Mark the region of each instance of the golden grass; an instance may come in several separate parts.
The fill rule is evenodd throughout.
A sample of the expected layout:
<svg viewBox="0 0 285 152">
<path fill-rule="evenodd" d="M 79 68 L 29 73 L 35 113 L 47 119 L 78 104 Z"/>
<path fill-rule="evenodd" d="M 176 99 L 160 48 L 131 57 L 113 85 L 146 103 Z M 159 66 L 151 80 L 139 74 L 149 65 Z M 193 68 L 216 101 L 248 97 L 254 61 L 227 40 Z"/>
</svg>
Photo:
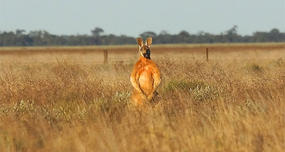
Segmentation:
<svg viewBox="0 0 285 152">
<path fill-rule="evenodd" d="M 78 151 L 188 151 L 199 152 L 203 151 L 248 152 L 272 151 L 281 152 L 285 150 L 285 52 L 284 45 L 264 48 L 251 46 L 230 51 L 232 46 L 212 50 L 209 55 L 210 61 L 206 63 L 204 51 L 179 50 L 174 47 L 170 50 L 159 47 L 153 47 L 153 58 L 161 69 L 162 75 L 162 83 L 158 91 L 160 95 L 155 102 L 140 108 L 133 108 L 128 101 L 132 88 L 129 80 L 129 76 L 136 58 L 135 47 L 132 52 L 123 51 L 121 47 L 110 52 L 110 64 L 102 65 L 103 53 L 98 50 L 86 51 L 85 47 L 72 52 L 60 51 L 62 48 L 55 48 L 47 52 L 39 51 L 35 54 L 27 49 L 27 53 L 0 53 L 0 152 L 20 151 L 27 152 L 40 151 L 44 152 L 53 151 L 67 152 Z M 205 46 L 202 47 L 195 50 L 203 50 Z"/>
</svg>

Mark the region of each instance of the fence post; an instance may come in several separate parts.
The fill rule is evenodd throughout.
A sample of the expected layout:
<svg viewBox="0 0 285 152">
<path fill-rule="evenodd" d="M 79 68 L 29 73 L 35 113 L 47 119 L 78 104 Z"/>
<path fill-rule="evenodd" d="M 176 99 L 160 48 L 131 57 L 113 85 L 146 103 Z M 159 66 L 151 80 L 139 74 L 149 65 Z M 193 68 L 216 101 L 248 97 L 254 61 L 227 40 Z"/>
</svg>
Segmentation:
<svg viewBox="0 0 285 152">
<path fill-rule="evenodd" d="M 106 49 L 104 49 L 104 64 L 107 64 L 108 62 L 108 50 Z"/>
<path fill-rule="evenodd" d="M 206 60 L 208 63 L 209 59 L 209 52 L 208 54 L 209 50 L 210 49 L 206 48 Z"/>
</svg>

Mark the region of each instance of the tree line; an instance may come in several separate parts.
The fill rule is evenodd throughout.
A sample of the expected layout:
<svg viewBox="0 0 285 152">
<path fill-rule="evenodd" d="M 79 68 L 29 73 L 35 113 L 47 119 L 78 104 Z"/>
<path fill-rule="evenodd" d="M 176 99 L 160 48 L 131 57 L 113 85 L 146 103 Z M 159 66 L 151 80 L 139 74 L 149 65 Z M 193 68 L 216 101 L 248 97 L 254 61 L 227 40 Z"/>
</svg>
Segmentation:
<svg viewBox="0 0 285 152">
<path fill-rule="evenodd" d="M 124 35 L 104 34 L 104 30 L 102 28 L 96 27 L 89 34 L 81 35 L 55 35 L 43 30 L 34 31 L 26 32 L 25 30 L 19 29 L 15 31 L 0 31 L 0 46 L 65 46 L 88 45 L 113 45 L 136 44 L 135 37 Z M 205 32 L 200 32 L 196 34 L 191 34 L 184 30 L 176 34 L 170 34 L 166 31 L 163 31 L 158 34 L 151 31 L 147 31 L 140 34 L 140 38 L 141 37 L 145 38 L 151 36 L 153 37 L 153 43 L 158 44 L 190 43 L 238 43 L 245 42 L 243 43 L 254 42 L 285 42 L 285 33 L 280 31 L 275 28 L 269 31 L 255 32 L 251 35 L 240 35 L 237 30 L 238 28 L 237 26 L 233 26 L 233 27 L 220 34 L 213 34 Z"/>
</svg>

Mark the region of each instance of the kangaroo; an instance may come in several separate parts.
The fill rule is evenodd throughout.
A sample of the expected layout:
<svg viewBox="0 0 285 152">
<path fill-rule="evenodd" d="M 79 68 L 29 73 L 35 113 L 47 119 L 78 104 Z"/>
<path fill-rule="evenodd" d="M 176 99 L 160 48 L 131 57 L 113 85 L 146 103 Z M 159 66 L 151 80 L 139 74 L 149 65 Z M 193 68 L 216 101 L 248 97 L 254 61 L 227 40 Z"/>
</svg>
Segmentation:
<svg viewBox="0 0 285 152">
<path fill-rule="evenodd" d="M 161 81 L 160 72 L 156 64 L 151 60 L 150 55 L 151 51 L 150 49 L 152 42 L 152 38 L 150 37 L 146 39 L 148 40 L 144 43 L 142 38 L 137 38 L 137 42 L 140 55 L 139 59 L 134 66 L 133 70 L 131 74 L 130 79 L 131 83 L 134 88 L 133 93 L 131 97 L 132 102 L 136 105 L 141 105 L 152 100 L 155 94 L 157 94 L 156 90 Z"/>
</svg>

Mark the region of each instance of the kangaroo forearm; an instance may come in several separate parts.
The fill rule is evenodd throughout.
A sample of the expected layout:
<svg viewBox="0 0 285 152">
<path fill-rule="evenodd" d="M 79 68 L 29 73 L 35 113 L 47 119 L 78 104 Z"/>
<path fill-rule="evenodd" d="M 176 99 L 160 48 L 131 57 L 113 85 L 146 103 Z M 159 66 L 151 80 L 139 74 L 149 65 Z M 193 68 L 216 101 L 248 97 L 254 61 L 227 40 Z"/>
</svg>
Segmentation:
<svg viewBox="0 0 285 152">
<path fill-rule="evenodd" d="M 144 93 L 140 87 L 137 81 L 132 77 L 131 78 L 131 83 L 135 90 L 140 93 L 144 94 Z"/>
<path fill-rule="evenodd" d="M 153 90 L 154 88 L 154 92 L 156 90 L 159 85 L 161 81 L 160 80 L 156 80 L 154 83 Z"/>
<path fill-rule="evenodd" d="M 141 90 L 139 86 L 136 82 L 132 81 L 131 80 L 132 85 L 136 91 L 137 90 L 139 92 L 141 92 Z"/>
</svg>

